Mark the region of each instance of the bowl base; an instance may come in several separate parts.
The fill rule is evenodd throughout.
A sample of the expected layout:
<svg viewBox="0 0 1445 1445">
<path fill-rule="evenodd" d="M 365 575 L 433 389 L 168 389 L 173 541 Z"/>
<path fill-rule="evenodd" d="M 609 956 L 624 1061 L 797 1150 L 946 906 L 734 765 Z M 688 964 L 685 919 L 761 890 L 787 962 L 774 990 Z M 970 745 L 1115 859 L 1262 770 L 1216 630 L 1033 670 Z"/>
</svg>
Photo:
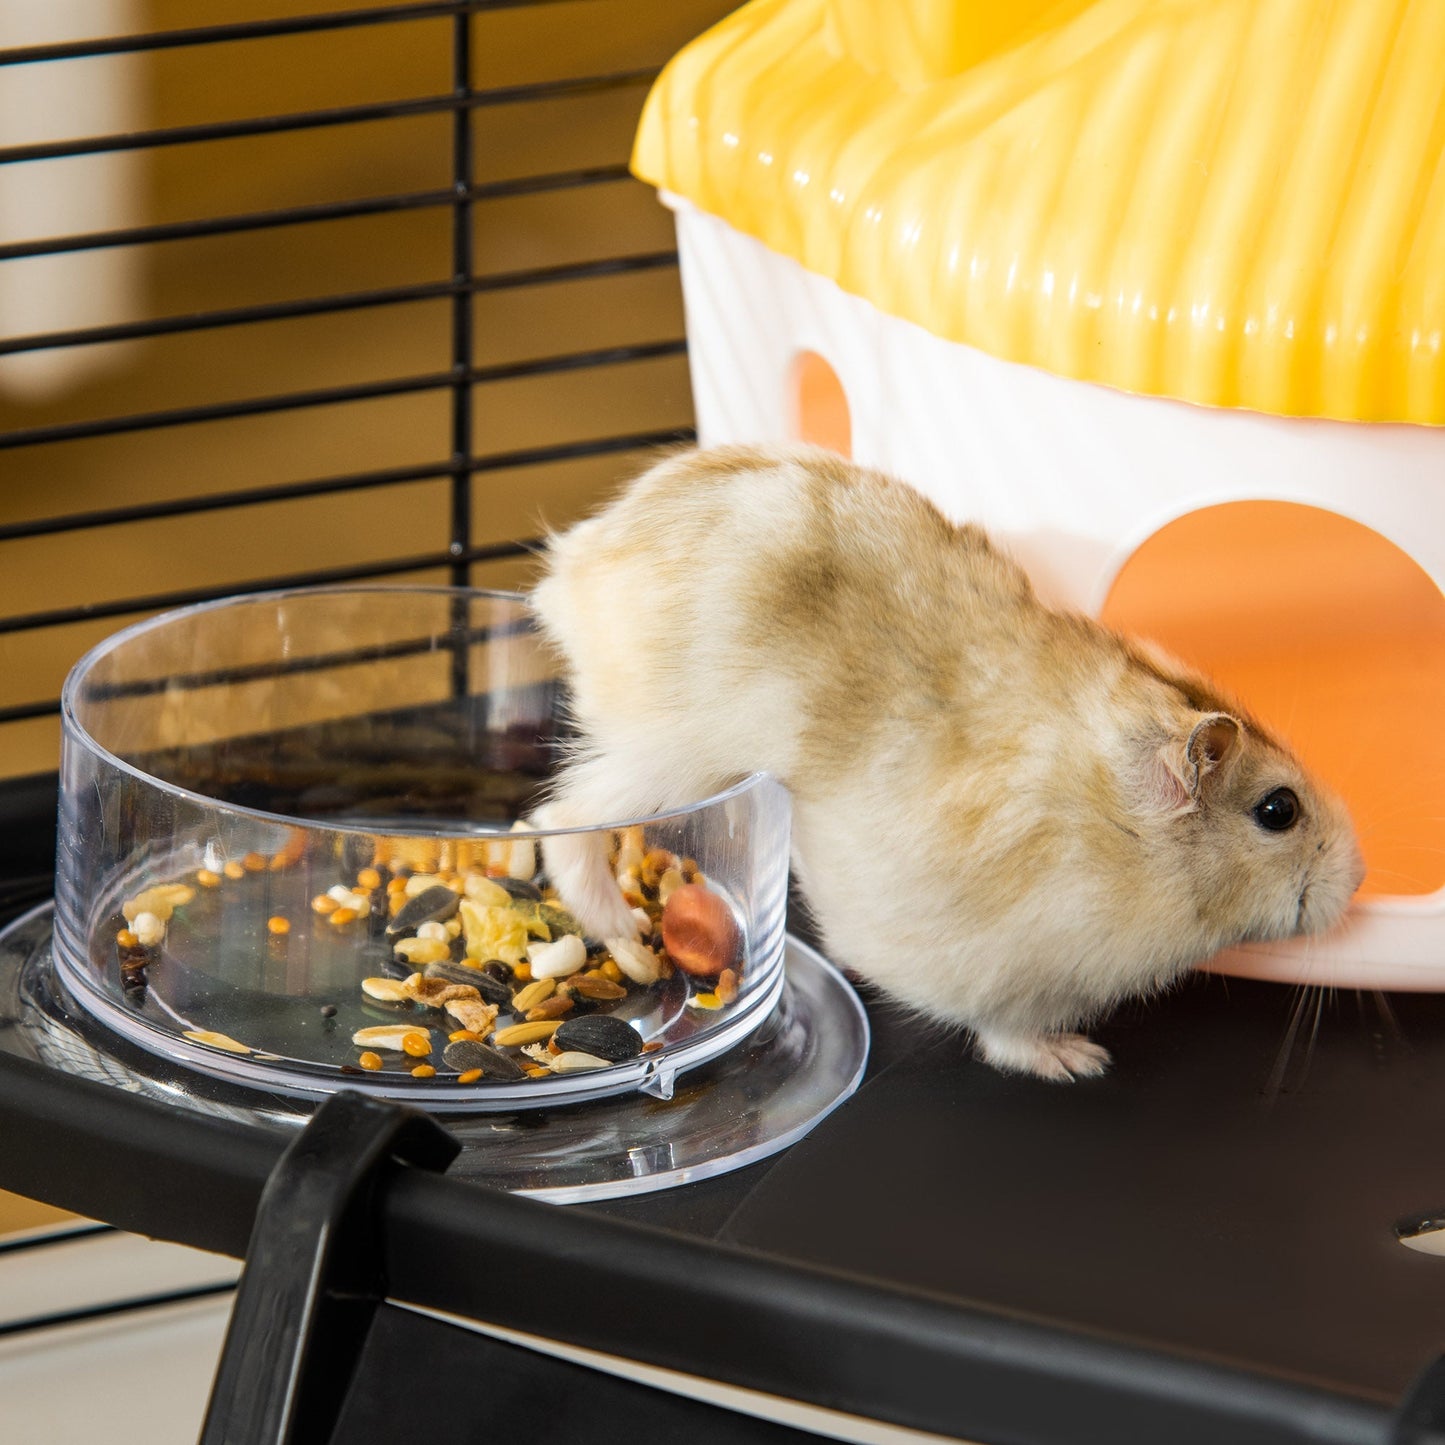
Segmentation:
<svg viewBox="0 0 1445 1445">
<path fill-rule="evenodd" d="M 800 1138 L 857 1088 L 866 1060 L 870 1035 L 866 1016 L 852 988 L 823 956 L 791 936 L 786 941 L 785 980 L 777 1005 L 760 1027 L 730 1051 L 677 1077 L 667 1100 L 635 1093 L 607 1099 L 480 1114 L 430 1109 L 464 1146 L 449 1175 L 555 1202 L 574 1202 L 644 1193 L 734 1170 L 778 1152 Z M 115 1086 L 206 1115 L 265 1126 L 301 1126 L 314 1102 L 217 1078 L 151 1053 L 108 1029 L 75 1001 L 54 969 L 51 904 L 22 916 L 0 934 L 0 1049 L 77 1077 Z"/>
</svg>

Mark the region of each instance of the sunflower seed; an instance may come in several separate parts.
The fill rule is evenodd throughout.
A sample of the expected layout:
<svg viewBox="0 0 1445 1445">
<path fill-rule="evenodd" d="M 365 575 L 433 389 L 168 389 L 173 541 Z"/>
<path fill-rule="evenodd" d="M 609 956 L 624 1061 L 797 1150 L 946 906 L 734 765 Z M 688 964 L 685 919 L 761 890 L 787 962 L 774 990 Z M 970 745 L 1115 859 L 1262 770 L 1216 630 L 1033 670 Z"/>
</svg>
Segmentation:
<svg viewBox="0 0 1445 1445">
<path fill-rule="evenodd" d="M 524 1077 L 523 1069 L 511 1058 L 481 1043 L 468 1040 L 460 1040 L 448 1044 L 443 1051 L 443 1059 L 447 1066 L 460 1074 L 476 1069 L 481 1069 L 484 1075 L 504 1079 L 514 1079 Z"/>
<path fill-rule="evenodd" d="M 491 881 L 506 891 L 512 898 L 537 902 L 542 900 L 541 890 L 530 881 L 509 877 L 501 877 Z"/>
<path fill-rule="evenodd" d="M 436 884 L 426 888 L 411 898 L 386 925 L 387 937 L 393 938 L 411 932 L 423 923 L 430 921 L 444 921 L 457 912 L 461 896 L 443 884 Z"/>
<path fill-rule="evenodd" d="M 620 1062 L 634 1057 L 642 1052 L 643 1042 L 636 1030 L 622 1020 L 610 1014 L 593 1014 L 563 1021 L 558 1027 L 553 1039 L 563 1051 L 578 1051 L 594 1055 L 612 1062 Z"/>
<path fill-rule="evenodd" d="M 427 963 L 423 971 L 426 977 L 442 979 L 450 983 L 469 985 L 476 988 L 485 1002 L 510 1007 L 513 995 L 511 987 L 505 982 L 485 970 L 449 960 Z"/>
</svg>

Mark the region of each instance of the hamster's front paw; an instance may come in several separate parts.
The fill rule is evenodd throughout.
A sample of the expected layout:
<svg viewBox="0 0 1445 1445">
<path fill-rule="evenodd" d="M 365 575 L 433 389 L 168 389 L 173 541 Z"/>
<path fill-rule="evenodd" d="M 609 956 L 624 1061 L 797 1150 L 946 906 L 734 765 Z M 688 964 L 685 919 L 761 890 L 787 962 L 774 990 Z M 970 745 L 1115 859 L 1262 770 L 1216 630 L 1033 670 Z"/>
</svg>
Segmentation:
<svg viewBox="0 0 1445 1445">
<path fill-rule="evenodd" d="M 988 1063 L 1003 1071 L 1024 1073 L 1055 1082 L 1069 1082 L 1079 1078 L 1101 1075 L 1111 1062 L 1108 1050 L 1079 1034 L 1023 1035 L 980 1030 L 976 1035 L 981 1054 Z"/>
<path fill-rule="evenodd" d="M 558 835 L 543 840 L 543 851 L 548 875 L 562 902 L 581 924 L 588 938 L 622 937 L 631 940 L 639 938 L 639 924 L 608 866 L 605 835 L 579 833 Z"/>
</svg>

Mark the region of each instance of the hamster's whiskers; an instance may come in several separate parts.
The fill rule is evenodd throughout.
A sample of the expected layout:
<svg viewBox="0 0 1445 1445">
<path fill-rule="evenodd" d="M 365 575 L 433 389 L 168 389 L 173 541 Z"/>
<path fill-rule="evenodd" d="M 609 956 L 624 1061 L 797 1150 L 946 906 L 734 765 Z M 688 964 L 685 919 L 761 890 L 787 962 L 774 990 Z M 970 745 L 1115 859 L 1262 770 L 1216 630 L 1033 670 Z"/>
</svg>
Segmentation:
<svg viewBox="0 0 1445 1445">
<path fill-rule="evenodd" d="M 1267 1099 L 1276 1099 L 1283 1090 L 1286 1076 L 1293 1060 L 1294 1047 L 1311 1000 L 1314 1004 L 1313 1016 L 1301 1066 L 1299 1082 L 1303 1082 L 1318 1033 L 1324 994 L 1323 985 L 1300 984 L 1293 987 L 1294 1000 L 1286 1027 L 1285 1034 L 1263 1092 Z"/>
</svg>

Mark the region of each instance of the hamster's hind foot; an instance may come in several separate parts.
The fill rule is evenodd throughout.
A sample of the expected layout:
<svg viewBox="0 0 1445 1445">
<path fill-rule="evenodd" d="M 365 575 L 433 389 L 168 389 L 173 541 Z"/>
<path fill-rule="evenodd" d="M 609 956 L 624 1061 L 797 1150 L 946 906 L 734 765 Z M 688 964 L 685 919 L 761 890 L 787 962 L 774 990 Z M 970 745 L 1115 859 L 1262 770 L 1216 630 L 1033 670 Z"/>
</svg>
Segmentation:
<svg viewBox="0 0 1445 1445">
<path fill-rule="evenodd" d="M 1110 1055 L 1106 1049 L 1080 1034 L 1026 1035 L 979 1030 L 976 1036 L 981 1055 L 992 1066 L 1003 1071 L 1029 1074 L 1049 1081 L 1067 1082 L 1104 1073 L 1110 1062 Z"/>
</svg>

